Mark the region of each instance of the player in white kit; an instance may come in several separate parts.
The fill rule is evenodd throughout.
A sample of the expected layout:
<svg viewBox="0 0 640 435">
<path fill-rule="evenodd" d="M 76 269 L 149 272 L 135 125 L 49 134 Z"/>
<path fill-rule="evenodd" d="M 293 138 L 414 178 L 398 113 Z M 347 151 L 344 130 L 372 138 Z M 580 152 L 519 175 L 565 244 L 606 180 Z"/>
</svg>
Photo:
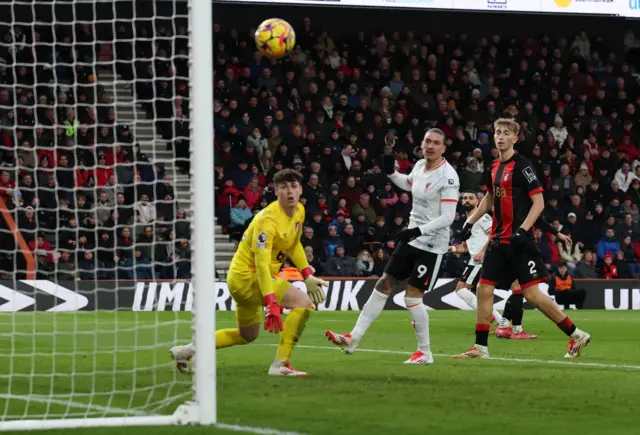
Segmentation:
<svg viewBox="0 0 640 435">
<path fill-rule="evenodd" d="M 483 258 L 488 245 L 489 238 L 492 228 L 492 218 L 489 214 L 485 214 L 472 226 L 471 237 L 460 245 L 449 246 L 449 252 L 456 253 L 469 253 L 470 258 L 465 268 L 462 276 L 457 285 L 456 290 L 457 295 L 469 306 L 474 309 L 477 309 L 477 300 L 476 295 L 472 292 L 476 287 L 480 278 Z M 478 198 L 476 192 L 472 191 L 467 191 L 462 194 L 462 205 L 469 216 L 475 210 L 478 204 Z M 499 312 L 493 309 L 492 323 L 495 319 L 499 322 L 503 319 Z"/>
<path fill-rule="evenodd" d="M 404 363 L 411 364 L 433 364 L 433 358 L 430 348 L 429 326 L 428 313 L 423 303 L 423 294 L 433 289 L 438 277 L 443 256 L 448 251 L 449 229 L 455 217 L 456 208 L 459 198 L 459 178 L 454 168 L 444 159 L 443 154 L 446 148 L 444 133 L 438 129 L 431 129 L 425 135 L 421 145 L 425 158 L 417 162 L 409 175 L 399 174 L 395 169 L 395 158 L 389 155 L 383 156 L 382 165 L 392 182 L 401 189 L 412 192 L 413 206 L 410 216 L 409 227 L 397 236 L 397 245 L 386 267 L 382 277 L 378 281 L 373 292 L 364 307 L 353 330 L 348 334 L 337 334 L 329 330 L 325 331 L 327 338 L 349 354 L 353 353 L 367 330 L 379 315 L 393 292 L 397 282 L 409 279 L 405 297 L 405 303 L 413 322 L 419 349 Z"/>
</svg>

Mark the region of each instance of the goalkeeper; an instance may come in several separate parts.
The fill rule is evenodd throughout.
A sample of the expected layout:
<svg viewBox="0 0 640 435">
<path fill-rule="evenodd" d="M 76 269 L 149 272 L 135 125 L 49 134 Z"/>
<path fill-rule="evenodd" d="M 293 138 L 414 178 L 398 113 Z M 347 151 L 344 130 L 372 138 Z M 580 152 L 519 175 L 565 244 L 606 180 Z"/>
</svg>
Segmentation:
<svg viewBox="0 0 640 435">
<path fill-rule="evenodd" d="M 328 283 L 313 276 L 300 241 L 305 215 L 304 207 L 299 201 L 302 191 L 302 175 L 293 169 L 284 169 L 275 174 L 274 181 L 276 187 L 277 199 L 254 217 L 245 233 L 232 260 L 227 277 L 229 291 L 236 303 L 237 328 L 216 330 L 216 348 L 248 344 L 259 336 L 263 307 L 267 309 L 263 328 L 272 333 L 281 333 L 275 360 L 267 373 L 272 376 L 306 376 L 307 374 L 292 367 L 289 362 L 293 348 L 298 341 L 314 306 L 324 302 L 326 297 L 321 285 L 328 286 Z M 307 294 L 288 282 L 276 276 L 288 255 L 303 276 L 307 290 Z M 180 371 L 185 371 L 189 360 L 194 356 L 193 344 L 173 347 L 170 352 Z M 283 308 L 291 309 L 283 325 L 282 316 Z"/>
</svg>

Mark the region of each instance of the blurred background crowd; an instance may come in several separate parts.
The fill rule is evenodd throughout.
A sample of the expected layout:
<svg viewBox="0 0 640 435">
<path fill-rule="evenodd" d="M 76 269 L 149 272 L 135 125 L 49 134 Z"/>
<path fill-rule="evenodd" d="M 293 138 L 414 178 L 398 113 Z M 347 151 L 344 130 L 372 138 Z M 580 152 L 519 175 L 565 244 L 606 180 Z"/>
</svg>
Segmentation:
<svg viewBox="0 0 640 435">
<path fill-rule="evenodd" d="M 118 119 L 118 101 L 113 101 L 100 82 L 101 53 L 105 48 L 97 40 L 111 40 L 109 30 L 83 23 L 58 22 L 48 25 L 42 19 L 31 26 L 5 23 L 0 28 L 3 43 L 0 47 L 0 208 L 4 217 L 0 221 L 0 267 L 3 278 L 24 277 L 27 270 L 35 270 L 37 278 L 62 280 L 182 278 L 190 278 L 190 227 L 184 211 L 178 208 L 171 180 L 161 164 L 153 164 L 141 149 L 126 120 Z M 121 63 L 156 72 L 158 76 L 140 83 L 140 99 L 149 98 L 144 87 L 161 88 L 161 78 L 169 77 L 169 73 L 153 65 L 161 62 L 151 53 L 175 45 L 170 41 L 148 37 L 136 46 L 129 40 L 119 43 L 121 56 L 109 61 L 109 67 Z M 148 32 L 151 36 L 156 22 L 140 21 L 135 24 L 138 32 Z M 133 22 L 117 30 L 132 30 Z M 149 116 L 154 117 L 153 108 L 146 105 Z"/>
<path fill-rule="evenodd" d="M 336 32 L 301 14 L 294 22 L 298 44 L 293 54 L 282 60 L 263 59 L 255 50 L 250 26 L 232 27 L 227 20 L 214 25 L 215 162 L 216 218 L 230 239 L 238 241 L 253 215 L 275 199 L 273 174 L 289 166 L 304 173 L 303 203 L 308 211 L 302 239 L 311 265 L 324 276 L 380 276 L 394 245 L 394 236 L 408 224 L 412 196 L 394 187 L 378 166 L 381 154 L 394 154 L 401 172 L 409 172 L 421 155 L 420 142 L 426 130 L 435 126 L 446 132 L 447 159 L 459 172 L 462 189 L 484 194 L 486 173 L 497 154 L 492 137 L 492 121 L 501 116 L 515 117 L 522 127 L 517 150 L 532 160 L 545 191 L 545 217 L 559 230 L 570 235 L 575 243 L 565 246 L 549 234 L 538 233 L 538 244 L 551 274 L 564 261 L 575 278 L 640 278 L 640 131 L 639 126 L 640 86 L 636 72 L 640 42 L 631 31 L 622 38 L 595 34 L 593 28 L 558 38 L 543 34 L 507 36 L 486 31 L 484 35 L 414 32 L 391 26 L 379 31 L 358 31 L 356 26 Z M 138 100 L 173 154 L 178 169 L 189 172 L 189 98 L 186 20 L 172 12 L 161 18 L 117 21 L 117 26 L 90 26 L 63 20 L 50 24 L 0 26 L 0 201 L 0 270 L 5 279 L 26 268 L 24 250 L 33 254 L 39 279 L 130 279 L 189 278 L 190 274 L 190 229 L 186 213 L 177 204 L 171 176 L 140 149 L 130 124 L 118 118 L 118 106 L 100 84 L 100 68 L 109 68 L 134 85 L 126 89 Z M 444 268 L 446 276 L 460 277 L 466 257 L 448 253 Z M 459 244 L 458 234 L 466 218 L 461 206 L 451 229 L 451 244 Z M 105 41 L 112 41 L 113 56 L 102 64 Z"/>
<path fill-rule="evenodd" d="M 422 153 L 419 146 L 425 131 L 435 126 L 446 132 L 447 160 L 458 170 L 462 189 L 484 194 L 487 171 L 498 154 L 492 139 L 492 122 L 499 117 L 514 117 L 522 127 L 516 149 L 532 161 L 545 190 L 545 217 L 555 228 L 572 237 L 573 245 L 560 244 L 551 234 L 538 233 L 539 248 L 552 274 L 563 261 L 575 277 L 640 278 L 640 214 L 640 131 L 638 127 L 639 85 L 631 63 L 611 48 L 619 43 L 585 31 L 554 40 L 545 34 L 515 38 L 488 33 L 472 40 L 467 34 L 444 35 L 387 29 L 370 33 L 356 31 L 343 35 L 332 35 L 322 29 L 322 25 L 307 17 L 295 24 L 299 44 L 291 57 L 280 61 L 265 59 L 253 50 L 251 39 L 252 29 L 215 27 L 215 100 L 217 216 L 232 237 L 238 240 L 251 217 L 274 199 L 273 173 L 290 166 L 304 173 L 303 203 L 308 213 L 302 240 L 312 265 L 325 276 L 380 276 L 394 245 L 393 237 L 407 225 L 412 196 L 394 187 L 379 168 L 381 154 L 394 154 L 401 172 L 409 172 Z M 463 269 L 465 256 L 448 253 L 445 264 L 446 276 L 459 277 Z M 466 218 L 462 206 L 451 229 L 451 244 L 459 244 L 458 234 Z M 632 54 L 639 42 L 631 33 L 626 41 Z"/>
</svg>

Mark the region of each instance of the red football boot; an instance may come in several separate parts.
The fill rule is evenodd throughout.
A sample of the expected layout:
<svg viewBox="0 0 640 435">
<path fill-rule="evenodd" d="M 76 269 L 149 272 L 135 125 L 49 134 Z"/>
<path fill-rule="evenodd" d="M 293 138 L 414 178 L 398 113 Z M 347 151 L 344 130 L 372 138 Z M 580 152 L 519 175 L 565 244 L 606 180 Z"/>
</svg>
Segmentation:
<svg viewBox="0 0 640 435">
<path fill-rule="evenodd" d="M 513 327 L 510 326 L 502 328 L 501 327 L 497 327 L 494 332 L 497 338 L 504 338 L 508 339 L 511 338 L 512 334 L 512 328 Z"/>
</svg>

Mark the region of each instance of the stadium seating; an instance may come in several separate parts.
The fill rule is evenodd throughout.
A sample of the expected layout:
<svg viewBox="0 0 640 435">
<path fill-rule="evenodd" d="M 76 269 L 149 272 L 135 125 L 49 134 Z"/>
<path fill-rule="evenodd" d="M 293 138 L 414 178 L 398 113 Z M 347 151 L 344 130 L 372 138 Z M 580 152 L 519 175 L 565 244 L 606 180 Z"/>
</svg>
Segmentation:
<svg viewBox="0 0 640 435">
<path fill-rule="evenodd" d="M 463 189 L 483 191 L 485 177 L 497 150 L 492 149 L 492 121 L 501 116 L 515 117 L 523 127 L 517 149 L 532 160 L 545 187 L 546 218 L 576 241 L 571 248 L 556 242 L 551 235 L 538 233 L 539 247 L 551 272 L 562 262 L 569 263 L 571 273 L 584 277 L 608 276 L 607 256 L 617 265 L 617 277 L 640 277 L 640 233 L 638 208 L 640 197 L 640 139 L 637 110 L 639 87 L 628 63 L 617 60 L 600 39 L 589 41 L 590 35 L 567 35 L 569 44 L 544 38 L 523 37 L 495 45 L 488 36 L 474 40 L 447 40 L 435 34 L 427 41 L 414 34 L 329 34 L 314 23 L 298 26 L 299 47 L 291 57 L 280 61 L 262 59 L 251 48 L 250 29 L 216 29 L 215 78 L 216 179 L 218 220 L 233 234 L 241 233 L 244 222 L 274 198 L 272 176 L 281 167 L 296 167 L 305 175 L 303 196 L 308 215 L 303 241 L 313 266 L 323 275 L 379 276 L 393 247 L 393 236 L 406 225 L 412 200 L 389 183 L 376 164 L 381 153 L 394 153 L 402 172 L 408 172 L 420 155 L 419 145 L 426 129 L 437 126 L 447 134 L 447 159 L 458 169 Z M 464 257 L 448 254 L 445 269 L 448 276 L 460 276 Z M 455 244 L 465 218 L 462 207 L 451 229 L 451 244 Z M 346 247 L 346 256 L 335 258 L 336 246 Z M 611 228 L 615 236 L 606 238 L 607 229 Z"/>
<path fill-rule="evenodd" d="M 119 279 L 190 278 L 190 229 L 184 211 L 179 209 L 169 170 L 162 162 L 151 161 L 147 154 L 153 151 L 154 129 L 148 131 L 144 142 L 134 135 L 134 129 L 143 136 L 145 131 L 138 119 L 137 106 L 125 78 L 117 83 L 112 71 L 102 65 L 113 65 L 114 56 L 111 44 L 99 44 L 93 28 L 85 24 L 58 23 L 55 27 L 44 23 L 33 27 L 3 27 L 2 65 L 0 69 L 1 171 L 0 181 L 2 193 L 0 200 L 3 218 L 0 222 L 0 268 L 3 279 L 22 278 L 33 273 L 37 279 L 81 280 L 88 279 Z M 14 237 L 15 229 L 19 229 L 19 237 Z"/>
<path fill-rule="evenodd" d="M 545 187 L 546 218 L 577 242 L 569 248 L 555 242 L 549 234 L 539 234 L 539 247 L 551 271 L 562 261 L 570 264 L 570 272 L 583 277 L 614 277 L 608 264 L 616 264 L 616 277 L 640 277 L 640 132 L 637 127 L 640 90 L 630 65 L 606 50 L 606 44 L 587 35 L 568 35 L 568 45 L 546 37 L 536 39 L 528 36 L 495 45 L 489 36 L 472 40 L 446 40 L 439 34 L 428 40 L 410 32 L 387 39 L 383 34 L 327 34 L 317 22 L 297 27 L 299 46 L 291 57 L 278 61 L 264 59 L 254 52 L 250 29 L 228 29 L 215 25 L 215 79 L 216 219 L 230 239 L 238 239 L 250 217 L 275 198 L 272 177 L 282 167 L 293 167 L 305 174 L 303 199 L 308 213 L 303 239 L 312 265 L 322 274 L 379 275 L 394 245 L 392 237 L 407 224 L 412 198 L 391 185 L 377 166 L 381 153 L 394 153 L 401 171 L 408 172 L 420 155 L 419 143 L 427 128 L 439 127 L 447 134 L 447 158 L 458 169 L 463 189 L 481 190 L 492 158 L 492 121 L 501 116 L 514 116 L 523 126 L 517 149 L 532 160 Z M 2 29 L 3 37 L 23 48 L 11 53 L 4 45 L 0 68 L 1 170 L 0 271 L 4 277 L 20 276 L 30 267 L 21 251 L 31 251 L 38 277 L 68 279 L 135 279 L 188 278 L 190 273 L 190 232 L 185 205 L 189 166 L 189 103 L 186 22 L 180 20 L 140 21 L 115 28 L 114 43 L 87 48 L 95 38 L 90 28 L 65 26 L 37 28 L 39 41 L 56 43 L 56 70 L 44 66 L 49 53 L 27 50 L 35 36 L 18 28 Z M 155 31 L 176 43 L 157 46 L 157 62 L 149 63 L 149 40 L 143 37 Z M 447 254 L 445 272 L 450 276 L 460 275 L 464 257 Z M 450 230 L 454 245 L 465 218 L 462 208 Z M 115 71 L 100 68 L 102 58 L 115 61 Z M 335 258 L 336 246 L 345 246 L 345 258 Z M 73 49 L 79 52 L 83 65 L 72 63 Z M 14 225 L 23 237 L 13 238 Z"/>
</svg>

